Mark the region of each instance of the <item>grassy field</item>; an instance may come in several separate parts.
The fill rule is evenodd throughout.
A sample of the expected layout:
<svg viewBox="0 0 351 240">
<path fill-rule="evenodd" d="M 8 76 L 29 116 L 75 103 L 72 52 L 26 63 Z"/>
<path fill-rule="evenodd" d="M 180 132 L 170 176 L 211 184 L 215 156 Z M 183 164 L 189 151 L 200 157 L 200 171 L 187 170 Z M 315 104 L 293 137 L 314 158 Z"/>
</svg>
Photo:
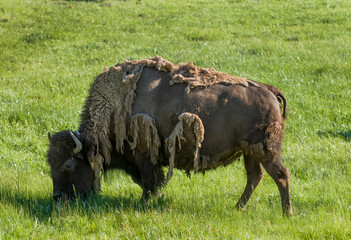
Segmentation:
<svg viewBox="0 0 351 240">
<path fill-rule="evenodd" d="M 103 1 L 21 0 L 0 0 L 0 239 L 351 239 L 351 42 L 351 4 L 349 0 L 305 0 L 283 1 L 275 0 L 191 1 L 131 0 L 127 1 L 107 0 Z M 290 169 L 292 203 L 295 217 L 283 218 L 278 188 L 267 174 L 253 195 L 245 212 L 236 210 L 235 205 L 245 186 L 247 180 L 242 160 L 227 167 L 187 178 L 183 172 L 178 171 L 162 192 L 164 196 L 161 200 L 153 199 L 148 207 L 140 205 L 141 189 L 124 173 L 113 171 L 103 183 L 102 195 L 65 204 L 53 202 L 50 172 L 46 159 L 48 145 L 47 134 L 65 129 L 76 129 L 79 124 L 80 113 L 92 81 L 103 69 L 125 59 L 141 59 L 158 55 L 175 63 L 193 61 L 198 66 L 213 67 L 217 70 L 274 85 L 281 89 L 288 99 L 289 115 L 286 126 L 283 154 L 284 164 Z"/>
</svg>

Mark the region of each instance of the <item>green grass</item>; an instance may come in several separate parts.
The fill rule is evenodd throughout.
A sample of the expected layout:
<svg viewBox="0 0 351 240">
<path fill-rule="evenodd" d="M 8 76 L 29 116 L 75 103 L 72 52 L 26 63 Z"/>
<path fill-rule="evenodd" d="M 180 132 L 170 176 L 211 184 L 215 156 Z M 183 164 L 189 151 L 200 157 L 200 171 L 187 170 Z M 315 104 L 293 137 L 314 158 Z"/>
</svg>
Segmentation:
<svg viewBox="0 0 351 240">
<path fill-rule="evenodd" d="M 351 239 L 351 233 L 351 61 L 351 2 L 346 0 L 246 1 L 188 1 L 134 0 L 124 1 L 0 0 L 0 239 L 231 239 Z M 244 189 L 246 178 L 243 161 L 188 179 L 181 171 L 176 171 L 174 177 L 162 191 L 164 199 L 153 199 L 148 207 L 140 204 L 141 189 L 124 173 L 112 172 L 102 184 L 103 191 L 100 196 L 90 197 L 87 202 L 79 200 L 66 204 L 55 204 L 52 199 L 52 186 L 49 167 L 46 161 L 47 133 L 78 127 L 80 114 L 91 83 L 105 66 L 111 66 L 119 61 L 152 57 L 160 55 L 174 63 L 192 61 L 197 65 L 275 85 L 283 91 L 288 99 L 289 115 L 286 126 L 283 154 L 284 164 L 290 169 L 292 202 L 295 217 L 283 218 L 278 190 L 268 173 L 258 187 L 244 212 L 235 210 L 235 204 Z"/>
</svg>

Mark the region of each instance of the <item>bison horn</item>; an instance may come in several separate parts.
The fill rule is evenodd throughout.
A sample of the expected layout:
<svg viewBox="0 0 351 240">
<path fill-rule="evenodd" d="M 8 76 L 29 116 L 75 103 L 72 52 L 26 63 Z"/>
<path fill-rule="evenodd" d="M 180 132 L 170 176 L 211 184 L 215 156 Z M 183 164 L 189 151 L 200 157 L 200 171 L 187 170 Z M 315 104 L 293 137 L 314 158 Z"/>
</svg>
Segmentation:
<svg viewBox="0 0 351 240">
<path fill-rule="evenodd" d="M 80 141 L 71 130 L 70 133 L 70 134 L 76 145 L 77 146 L 73 149 L 73 153 L 75 154 L 78 154 L 82 149 L 82 143 Z"/>
</svg>

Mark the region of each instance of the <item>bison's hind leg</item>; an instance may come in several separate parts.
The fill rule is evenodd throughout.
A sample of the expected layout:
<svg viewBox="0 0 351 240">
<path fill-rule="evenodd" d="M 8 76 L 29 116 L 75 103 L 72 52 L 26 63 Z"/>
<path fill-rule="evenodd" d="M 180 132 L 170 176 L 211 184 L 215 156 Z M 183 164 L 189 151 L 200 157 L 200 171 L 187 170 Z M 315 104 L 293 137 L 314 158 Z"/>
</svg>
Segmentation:
<svg viewBox="0 0 351 240">
<path fill-rule="evenodd" d="M 292 216 L 293 214 L 292 210 L 291 203 L 289 188 L 289 172 L 287 168 L 281 163 L 281 160 L 279 156 L 273 161 L 262 161 L 262 164 L 265 169 L 268 173 L 274 180 L 278 187 L 280 193 L 283 211 L 283 214 Z"/>
<path fill-rule="evenodd" d="M 247 174 L 247 181 L 245 189 L 241 197 L 236 205 L 237 208 L 240 208 L 245 209 L 245 205 L 246 205 L 255 189 L 258 185 L 262 179 L 264 175 L 264 172 L 262 167 L 260 161 L 251 155 L 245 154 L 244 155 L 244 159 L 245 167 Z"/>
<path fill-rule="evenodd" d="M 157 197 L 162 196 L 158 191 L 162 186 L 164 184 L 165 178 L 163 170 L 161 165 L 159 164 L 153 164 L 150 159 L 148 153 L 143 153 L 138 150 L 135 150 L 135 156 L 136 164 L 140 174 L 141 186 L 143 190 L 142 198 L 142 201 L 148 202 L 150 195 L 159 196 Z"/>
</svg>

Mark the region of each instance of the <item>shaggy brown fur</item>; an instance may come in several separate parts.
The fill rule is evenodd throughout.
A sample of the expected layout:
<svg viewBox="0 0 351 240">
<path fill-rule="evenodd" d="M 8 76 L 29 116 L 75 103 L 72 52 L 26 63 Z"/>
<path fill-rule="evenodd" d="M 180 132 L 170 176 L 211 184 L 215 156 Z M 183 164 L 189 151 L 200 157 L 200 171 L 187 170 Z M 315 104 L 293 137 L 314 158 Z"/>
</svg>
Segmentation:
<svg viewBox="0 0 351 240">
<path fill-rule="evenodd" d="M 176 83 L 187 83 L 188 87 L 185 90 L 188 94 L 192 88 L 199 87 L 208 87 L 215 84 L 221 83 L 236 84 L 240 84 L 247 87 L 249 84 L 257 86 L 254 82 L 244 78 L 232 76 L 221 72 L 217 72 L 214 68 L 206 68 L 196 67 L 192 61 L 187 64 L 181 63 L 175 67 L 175 69 L 172 73 L 172 81 L 169 83 L 172 85 Z"/>
<path fill-rule="evenodd" d="M 94 171 L 96 180 L 95 186 L 97 191 L 100 189 L 100 173 L 103 168 L 103 163 L 110 164 L 110 154 L 112 147 L 110 136 L 115 135 L 115 148 L 122 153 L 124 152 L 124 142 L 127 138 L 126 117 L 131 115 L 131 106 L 135 97 L 134 91 L 145 64 L 141 63 L 135 64 L 131 62 L 126 62 L 123 64 L 117 65 L 100 74 L 94 82 L 90 90 L 90 94 L 85 107 L 82 117 L 82 121 L 79 129 L 82 134 L 93 138 L 88 156 L 89 161 Z M 115 126 L 111 133 L 111 124 Z"/>
<path fill-rule="evenodd" d="M 130 148 L 133 152 L 136 149 L 143 153 L 148 153 L 152 164 L 155 165 L 159 162 L 159 153 L 161 144 L 155 123 L 154 119 L 152 119 L 149 115 L 145 114 L 137 114 L 133 116 L 130 126 L 130 130 L 129 132 L 131 140 L 129 142 Z"/>
<path fill-rule="evenodd" d="M 270 161 L 278 158 L 281 150 L 281 144 L 283 139 L 284 132 L 283 130 L 284 126 L 283 122 L 277 121 L 265 127 L 265 133 L 263 142 L 254 143 L 250 143 L 246 141 L 241 141 L 240 145 L 242 149 L 244 154 L 256 157 L 265 161 Z"/>
<path fill-rule="evenodd" d="M 193 155 L 194 167 L 196 173 L 199 169 L 199 157 L 200 159 L 199 150 L 204 137 L 204 127 L 201 120 L 197 115 L 189 113 L 183 113 L 178 117 L 179 121 L 168 138 L 165 141 L 166 148 L 170 156 L 169 161 L 169 170 L 167 174 L 167 181 L 169 181 L 173 174 L 173 169 L 175 165 L 175 156 L 176 152 L 181 150 L 182 143 L 188 145 L 193 146 L 194 150 L 193 152 L 194 156 Z"/>
</svg>

